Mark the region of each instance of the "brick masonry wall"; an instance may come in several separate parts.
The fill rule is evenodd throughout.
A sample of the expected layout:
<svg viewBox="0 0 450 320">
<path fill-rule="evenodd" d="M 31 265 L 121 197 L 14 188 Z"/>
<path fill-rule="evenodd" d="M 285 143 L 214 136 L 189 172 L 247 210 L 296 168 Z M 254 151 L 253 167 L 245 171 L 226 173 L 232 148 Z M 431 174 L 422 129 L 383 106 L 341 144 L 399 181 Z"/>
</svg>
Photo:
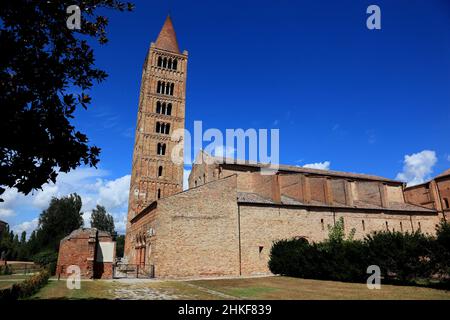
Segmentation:
<svg viewBox="0 0 450 320">
<path fill-rule="evenodd" d="M 361 239 L 367 234 L 377 230 L 414 231 L 419 229 L 432 235 L 439 220 L 439 215 L 422 215 L 409 212 L 400 212 L 358 209 L 304 208 L 289 206 L 246 204 L 236 205 L 236 192 L 255 192 L 264 197 L 276 200 L 276 195 L 284 194 L 305 202 L 309 199 L 342 203 L 350 205 L 357 200 L 388 207 L 390 203 L 404 203 L 402 184 L 384 184 L 378 181 L 350 181 L 344 178 L 307 177 L 299 174 L 292 175 L 262 176 L 257 173 L 239 172 L 237 176 L 230 170 L 222 170 L 221 175 L 229 177 L 216 180 L 219 176 L 211 174 L 211 168 L 216 169 L 215 165 L 203 165 L 197 167 L 192 177 L 201 178 L 203 174 L 207 177 L 202 184 L 189 190 L 158 201 L 157 207 L 133 224 L 127 233 L 133 236 L 144 235 L 148 228 L 154 228 L 157 234 L 147 238 L 146 249 L 146 262 L 155 265 L 156 277 L 174 277 L 236 275 L 241 274 L 246 275 L 270 272 L 267 265 L 271 246 L 274 241 L 299 236 L 305 237 L 310 241 L 322 241 L 328 237 L 328 226 L 333 225 L 338 218 L 343 217 L 347 235 L 354 227 L 356 239 Z"/>
<path fill-rule="evenodd" d="M 442 217 L 446 218 L 447 222 L 450 215 L 450 176 L 446 176 L 444 177 L 439 177 L 427 183 L 411 187 L 406 188 L 404 191 L 405 200 L 410 203 L 434 209 L 440 212 Z"/>
<path fill-rule="evenodd" d="M 434 201 L 432 199 L 428 185 L 419 185 L 421 186 L 416 186 L 411 188 L 407 188 L 405 191 L 405 197 L 407 201 L 414 204 L 419 205 L 432 209 L 436 208 L 435 207 Z"/>
<path fill-rule="evenodd" d="M 219 181 L 215 181 L 159 201 L 158 208 L 158 229 L 156 229 L 156 250 L 152 250 L 152 259 L 155 265 L 155 273 L 157 277 L 167 277 L 206 276 L 239 275 L 239 253 L 236 193 L 236 175 Z"/>
<path fill-rule="evenodd" d="M 438 195 L 440 198 L 441 206 L 443 211 L 446 216 L 446 217 L 450 215 L 450 176 L 448 176 L 435 181 L 438 189 Z"/>
<path fill-rule="evenodd" d="M 60 277 L 64 277 L 68 276 L 67 272 L 67 268 L 72 265 L 76 265 L 80 267 L 81 274 L 81 278 L 86 279 L 100 278 L 105 279 L 111 279 L 113 276 L 113 262 L 106 262 L 106 263 L 97 261 L 96 253 L 98 244 L 100 242 L 114 242 L 110 236 L 102 235 L 98 236 L 97 231 L 92 231 L 92 229 L 86 229 L 82 231 L 76 230 L 77 234 L 61 240 L 58 256 L 56 274 Z"/>
<path fill-rule="evenodd" d="M 423 232 L 433 234 L 435 226 L 438 222 L 438 216 L 421 216 L 401 214 L 395 214 L 352 212 L 339 212 L 335 213 L 325 210 L 309 210 L 298 208 L 292 208 L 269 206 L 239 205 L 240 217 L 242 275 L 269 273 L 268 265 L 270 249 L 274 241 L 300 236 L 305 237 L 310 241 L 322 241 L 328 237 L 328 226 L 333 224 L 339 217 L 343 217 L 347 235 L 353 227 L 356 231 L 355 238 L 361 239 L 368 233 L 378 230 L 386 230 L 386 225 L 390 230 L 405 231 L 417 230 L 420 226 Z"/>
<path fill-rule="evenodd" d="M 94 263 L 96 243 L 95 239 L 89 238 L 87 235 L 73 239 L 63 240 L 60 245 L 57 266 L 57 273 L 64 277 L 66 276 L 67 268 L 71 265 L 78 265 L 80 268 L 82 278 L 91 279 L 94 277 Z"/>
</svg>

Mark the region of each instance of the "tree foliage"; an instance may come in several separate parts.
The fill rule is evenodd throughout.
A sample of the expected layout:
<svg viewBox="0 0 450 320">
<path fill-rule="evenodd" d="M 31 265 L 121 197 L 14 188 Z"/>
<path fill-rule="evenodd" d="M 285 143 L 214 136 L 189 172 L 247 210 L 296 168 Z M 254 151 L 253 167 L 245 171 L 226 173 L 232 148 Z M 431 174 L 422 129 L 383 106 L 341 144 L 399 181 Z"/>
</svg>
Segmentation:
<svg viewBox="0 0 450 320">
<path fill-rule="evenodd" d="M 53 198 L 50 203 L 48 208 L 40 213 L 38 228 L 32 231 L 28 240 L 25 231 L 19 235 L 10 230 L 8 224 L 4 230 L 0 235 L 0 254 L 7 260 L 14 260 L 33 261 L 38 264 L 46 267 L 53 272 L 56 266 L 59 246 L 61 240 L 75 230 L 83 226 L 82 202 L 80 196 L 76 194 L 71 195 L 59 198 Z M 96 227 L 100 230 L 110 232 L 116 239 L 116 249 L 118 257 L 122 257 L 124 249 L 124 241 L 125 237 L 121 235 L 116 236 L 114 222 L 112 216 L 106 213 L 105 207 L 98 206 L 93 211 L 91 218 L 92 227 Z"/>
<path fill-rule="evenodd" d="M 75 193 L 65 197 L 59 198 L 52 198 L 52 199 L 48 208 L 42 212 L 39 218 L 39 224 L 36 235 L 40 250 L 45 249 L 58 250 L 60 240 L 69 234 L 74 230 L 80 228 L 83 224 L 83 219 L 81 210 L 82 206 L 82 201 L 80 196 Z"/>
<path fill-rule="evenodd" d="M 306 239 L 298 238 L 287 240 L 281 240 L 274 243 L 271 249 L 269 267 L 273 273 L 297 277 L 342 281 L 361 282 L 366 281 L 368 275 L 366 271 L 369 265 L 379 265 L 384 281 L 399 282 L 408 284 L 420 279 L 425 279 L 429 281 L 438 274 L 443 282 L 450 278 L 450 224 L 442 221 L 437 228 L 436 236 L 423 235 L 420 231 L 403 233 L 392 231 L 375 232 L 368 235 L 362 240 L 353 240 L 353 230 L 346 239 L 342 222 L 337 221 L 336 225 L 330 229 L 329 238 L 321 242 L 315 243 L 309 243 Z"/>
<path fill-rule="evenodd" d="M 88 42 L 89 38 L 98 40 L 101 45 L 107 42 L 106 29 L 108 17 L 97 14 L 99 8 L 131 11 L 133 5 L 116 0 L 44 1 L 13 0 L 0 2 L 0 105 L 2 109 L 0 120 L 0 195 L 5 191 L 5 187 L 14 187 L 26 194 L 50 181 L 55 182 L 59 172 L 67 172 L 82 164 L 93 166 L 97 165 L 100 148 L 88 145 L 88 137 L 71 124 L 75 112 L 80 106 L 86 109 L 91 100 L 89 92 L 94 82 L 102 82 L 107 76 L 106 72 L 95 67 L 94 53 Z M 66 12 L 67 7 L 78 3 L 81 8 L 81 30 L 71 30 L 67 28 L 66 21 L 69 16 Z"/>
<path fill-rule="evenodd" d="M 123 257 L 124 255 L 124 249 L 125 239 L 125 235 L 117 235 L 116 240 L 116 257 Z"/>
<path fill-rule="evenodd" d="M 110 233 L 112 235 L 114 235 L 115 230 L 114 229 L 114 221 L 112 216 L 106 212 L 106 211 L 105 207 L 98 205 L 97 205 L 95 209 L 92 210 L 91 219 L 90 218 L 91 227 L 96 228 L 99 230 L 106 231 Z"/>
</svg>

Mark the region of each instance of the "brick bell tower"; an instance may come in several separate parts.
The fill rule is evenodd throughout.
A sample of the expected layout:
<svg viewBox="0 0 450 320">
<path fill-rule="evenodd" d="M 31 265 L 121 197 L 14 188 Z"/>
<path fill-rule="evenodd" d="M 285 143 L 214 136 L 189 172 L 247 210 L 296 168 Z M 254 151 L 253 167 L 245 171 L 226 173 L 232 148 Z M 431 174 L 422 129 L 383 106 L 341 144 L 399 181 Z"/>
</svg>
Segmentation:
<svg viewBox="0 0 450 320">
<path fill-rule="evenodd" d="M 172 150 L 183 139 L 182 135 L 174 141 L 170 138 L 174 130 L 185 128 L 185 103 L 186 91 L 187 51 L 180 52 L 175 32 L 171 18 L 168 15 L 155 43 L 151 43 L 144 63 L 142 75 L 132 165 L 132 173 L 130 187 L 127 226 L 127 233 L 125 250 L 130 249 L 132 239 L 129 239 L 130 220 L 139 213 L 153 201 L 183 191 L 183 163 L 174 163 L 171 158 Z"/>
</svg>

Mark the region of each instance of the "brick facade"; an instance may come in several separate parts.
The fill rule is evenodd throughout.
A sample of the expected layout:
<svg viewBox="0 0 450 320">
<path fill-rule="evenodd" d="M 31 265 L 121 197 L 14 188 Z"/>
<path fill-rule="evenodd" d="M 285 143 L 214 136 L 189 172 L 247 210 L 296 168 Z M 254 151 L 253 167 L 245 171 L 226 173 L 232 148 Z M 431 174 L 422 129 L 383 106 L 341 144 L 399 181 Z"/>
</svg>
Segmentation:
<svg viewBox="0 0 450 320">
<path fill-rule="evenodd" d="M 67 268 L 72 265 L 80 266 L 81 276 L 84 279 L 111 279 L 113 276 L 113 266 L 115 255 L 115 243 L 109 233 L 98 230 L 94 228 L 82 228 L 74 231 L 68 236 L 61 240 L 58 257 L 56 273 L 58 277 L 67 277 Z M 111 261 L 103 261 L 99 249 L 101 243 L 111 243 L 114 247 L 113 251 L 114 255 Z"/>
<path fill-rule="evenodd" d="M 164 136 L 151 134 L 157 119 L 169 121 L 179 128 L 184 128 L 184 109 L 187 54 L 180 54 L 171 22 L 166 22 L 156 44 L 152 44 L 144 67 L 134 153 L 125 249 L 125 254 L 129 262 L 153 270 L 156 277 L 176 277 L 262 274 L 269 272 L 267 264 L 272 243 L 277 240 L 300 236 L 316 241 L 324 240 L 328 234 L 328 227 L 343 216 L 346 232 L 355 229 L 355 237 L 360 238 L 373 231 L 380 230 L 414 231 L 419 229 L 426 233 L 434 233 L 439 219 L 438 208 L 431 205 L 422 205 L 423 195 L 406 194 L 403 182 L 371 175 L 312 169 L 281 165 L 274 175 L 263 175 L 267 165 L 214 157 L 202 151 L 197 156 L 189 177 L 189 190 L 181 192 L 183 164 L 163 163 L 175 174 L 163 178 L 155 176 L 157 165 L 170 159 L 155 155 L 155 144 Z M 160 96 L 154 94 L 156 83 L 163 80 L 175 82 L 177 89 L 178 122 L 174 117 L 166 118 L 152 111 Z M 157 66 L 160 55 L 179 59 L 181 63 L 179 72 L 173 73 Z M 442 185 L 440 192 L 445 196 L 450 195 L 448 185 L 439 180 Z M 170 187 L 159 198 L 156 190 L 165 184 Z"/>
<path fill-rule="evenodd" d="M 180 52 L 172 22 L 168 15 L 155 43 L 151 43 L 143 68 L 139 101 L 135 140 L 132 163 L 132 172 L 129 196 L 128 220 L 130 220 L 155 200 L 169 196 L 182 191 L 183 183 L 183 155 L 182 150 L 178 153 L 181 163 L 174 163 L 171 159 L 172 152 L 179 143 L 183 143 L 185 120 L 185 107 L 187 63 L 188 51 Z M 125 242 L 125 251 L 131 250 L 131 242 L 136 240 L 127 236 Z M 176 132 L 176 139 L 171 138 Z"/>
<path fill-rule="evenodd" d="M 262 175 L 254 169 L 244 170 L 242 165 L 226 164 L 226 169 L 219 163 L 194 166 L 190 179 L 194 184 L 197 177 L 197 185 L 184 192 L 157 201 L 131 221 L 131 228 L 126 232 L 134 237 L 138 234 L 145 238 L 146 258 L 145 263 L 154 266 L 156 277 L 178 277 L 264 274 L 269 272 L 267 264 L 272 243 L 277 240 L 300 236 L 312 241 L 323 241 L 328 235 L 328 228 L 343 216 L 346 233 L 355 228 L 355 238 L 361 238 L 371 232 L 379 230 L 411 231 L 420 230 L 425 233 L 433 234 L 440 217 L 435 210 L 406 203 L 403 196 L 403 183 L 396 181 L 368 176 L 317 170 L 305 172 L 300 170 L 290 172 L 286 169 L 274 175 Z M 129 258 L 136 262 L 136 255 L 131 250 Z M 224 176 L 212 175 L 211 171 Z M 152 236 L 147 235 L 151 228 Z"/>
<path fill-rule="evenodd" d="M 405 190 L 405 197 L 407 202 L 411 203 L 438 211 L 445 220 L 449 221 L 450 217 L 450 169 L 436 177 L 430 181 L 415 186 L 407 187 Z"/>
</svg>

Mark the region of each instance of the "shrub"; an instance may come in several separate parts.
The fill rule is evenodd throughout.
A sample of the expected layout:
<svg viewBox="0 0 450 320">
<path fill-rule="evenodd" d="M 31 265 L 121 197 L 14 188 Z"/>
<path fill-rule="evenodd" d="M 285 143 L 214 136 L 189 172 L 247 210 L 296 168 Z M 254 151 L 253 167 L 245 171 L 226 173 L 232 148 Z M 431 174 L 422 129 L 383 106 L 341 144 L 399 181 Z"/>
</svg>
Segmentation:
<svg viewBox="0 0 450 320">
<path fill-rule="evenodd" d="M 14 300 L 27 298 L 39 291 L 39 289 L 43 287 L 48 281 L 50 274 L 47 270 L 44 270 L 30 277 L 22 282 L 14 284 L 11 287 L 0 290 L 0 300 Z"/>
<path fill-rule="evenodd" d="M 310 273 L 309 267 L 310 268 L 312 261 L 310 261 L 313 255 L 311 247 L 305 238 L 295 238 L 291 240 L 281 240 L 277 242 L 272 246 L 270 254 L 269 265 L 270 270 L 274 273 L 289 276 L 308 278 Z"/>
<path fill-rule="evenodd" d="M 383 276 L 387 279 L 396 279 L 403 282 L 410 281 L 419 278 L 429 278 L 433 272 L 433 266 L 429 262 L 432 256 L 433 246 L 432 239 L 418 231 L 412 233 L 390 232 L 376 232 L 366 237 L 365 241 L 367 244 L 370 264 L 379 265 Z"/>
<path fill-rule="evenodd" d="M 450 275 L 450 224 L 444 221 L 440 221 L 442 222 L 437 226 L 436 231 L 436 239 L 435 244 L 433 248 L 432 262 L 435 266 L 437 275 L 438 275 L 442 278 L 448 279 Z"/>
<path fill-rule="evenodd" d="M 8 275 L 12 274 L 12 268 L 8 265 L 2 265 L 4 266 L 0 266 L 0 275 Z"/>
<path fill-rule="evenodd" d="M 419 279 L 430 279 L 438 273 L 444 279 L 450 279 L 450 224 L 443 222 L 437 227 L 436 237 L 425 235 L 419 231 L 411 233 L 391 232 L 392 231 L 375 232 L 367 236 L 362 240 L 353 240 L 354 231 L 352 230 L 349 236 L 345 237 L 343 221 L 339 220 L 334 226 L 329 228 L 329 238 L 319 243 L 309 243 L 305 238 L 297 238 L 289 240 L 281 240 L 273 244 L 270 255 L 269 268 L 272 273 L 289 276 L 327 280 L 358 282 L 365 282 L 368 276 L 366 272 L 368 265 L 378 265 L 385 280 L 401 282 L 407 284 Z"/>
<path fill-rule="evenodd" d="M 52 275 L 55 273 L 56 269 L 58 254 L 58 253 L 51 250 L 48 250 L 40 252 L 33 257 L 33 261 L 37 264 L 49 270 L 49 271 Z"/>
</svg>

